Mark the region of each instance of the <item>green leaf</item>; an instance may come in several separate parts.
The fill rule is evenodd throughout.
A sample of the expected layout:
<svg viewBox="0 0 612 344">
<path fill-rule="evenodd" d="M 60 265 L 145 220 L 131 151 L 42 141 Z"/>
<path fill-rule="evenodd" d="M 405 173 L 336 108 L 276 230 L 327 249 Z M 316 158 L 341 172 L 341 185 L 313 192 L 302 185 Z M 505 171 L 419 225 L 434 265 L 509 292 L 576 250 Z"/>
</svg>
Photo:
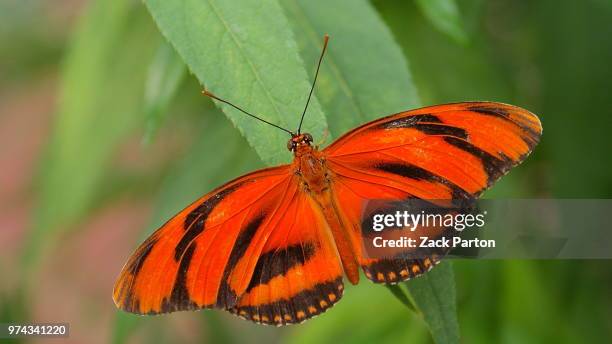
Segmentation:
<svg viewBox="0 0 612 344">
<path fill-rule="evenodd" d="M 282 10 L 276 1 L 252 1 L 188 0 L 182 1 L 144 0 L 161 31 L 181 56 L 193 74 L 213 93 L 271 122 L 292 130 L 296 129 L 310 86 L 289 25 Z M 291 158 L 286 149 L 288 134 L 251 118 L 226 105 L 219 105 L 267 164 L 286 162 Z M 312 99 L 303 129 L 320 138 L 327 125 L 317 99 Z"/>
<path fill-rule="evenodd" d="M 32 230 L 24 252 L 24 264 L 28 267 L 34 266 L 42 248 L 55 238 L 52 234 L 71 225 L 90 208 L 116 148 L 132 129 L 142 122 L 142 100 L 144 80 L 148 58 L 159 43 L 159 36 L 155 34 L 155 29 L 142 7 L 133 6 L 132 1 L 120 0 L 105 1 L 99 0 L 91 3 L 80 23 L 66 58 L 62 76 L 61 93 L 51 139 L 47 146 L 45 157 L 37 182 L 37 206 Z"/>
<path fill-rule="evenodd" d="M 449 262 L 443 262 L 430 271 L 423 275 L 415 279 L 405 282 L 408 288 L 418 309 L 421 313 L 431 332 L 434 340 L 437 344 L 460 343 L 460 335 L 457 317 L 456 302 L 456 296 L 454 276 L 451 263 Z"/>
<path fill-rule="evenodd" d="M 463 44 L 467 43 L 468 37 L 464 29 L 459 9 L 455 0 L 416 0 L 416 2 L 423 14 L 431 23 L 436 29 L 452 38 L 457 42 Z"/>
<path fill-rule="evenodd" d="M 330 36 L 329 48 L 322 65 L 318 83 L 315 92 L 327 113 L 330 130 L 335 138 L 360 124 L 386 115 L 418 107 L 420 104 L 407 62 L 389 30 L 368 1 L 360 0 L 341 0 L 330 2 L 298 0 L 288 0 L 280 2 L 291 21 L 304 61 L 313 68 L 322 46 L 322 37 L 327 32 Z"/>
<path fill-rule="evenodd" d="M 385 286 L 387 287 L 387 288 L 400 302 L 413 311 L 417 312 L 417 310 L 413 303 L 413 302 L 403 289 L 402 289 L 400 285 L 396 284 L 390 284 Z"/>
<path fill-rule="evenodd" d="M 169 105 L 185 76 L 187 70 L 185 64 L 169 43 L 163 42 L 159 47 L 149 68 L 145 87 L 144 104 L 146 120 L 146 130 L 144 138 L 144 143 L 149 143 L 166 115 Z"/>
</svg>

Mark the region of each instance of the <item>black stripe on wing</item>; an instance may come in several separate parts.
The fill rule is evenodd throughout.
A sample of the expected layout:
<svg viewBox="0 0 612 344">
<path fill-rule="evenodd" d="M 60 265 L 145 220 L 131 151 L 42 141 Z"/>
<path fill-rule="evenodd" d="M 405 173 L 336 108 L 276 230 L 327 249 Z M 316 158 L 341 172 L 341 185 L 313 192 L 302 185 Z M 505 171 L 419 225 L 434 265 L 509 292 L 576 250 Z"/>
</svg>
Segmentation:
<svg viewBox="0 0 612 344">
<path fill-rule="evenodd" d="M 262 324 L 279 326 L 300 323 L 306 320 L 324 312 L 341 299 L 344 287 L 341 276 L 328 282 L 320 283 L 309 289 L 300 292 L 288 298 L 275 301 L 271 303 L 254 306 L 241 306 L 230 309 L 230 312 L 244 319 Z"/>
</svg>

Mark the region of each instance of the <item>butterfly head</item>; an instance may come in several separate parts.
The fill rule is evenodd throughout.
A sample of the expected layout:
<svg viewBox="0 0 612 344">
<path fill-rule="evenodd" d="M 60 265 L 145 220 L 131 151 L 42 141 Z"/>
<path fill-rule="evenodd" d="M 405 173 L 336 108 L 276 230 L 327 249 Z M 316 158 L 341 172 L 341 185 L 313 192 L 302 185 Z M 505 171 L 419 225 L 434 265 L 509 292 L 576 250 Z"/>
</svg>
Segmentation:
<svg viewBox="0 0 612 344">
<path fill-rule="evenodd" d="M 288 150 L 293 152 L 296 153 L 304 148 L 309 147 L 310 147 L 312 142 L 313 142 L 313 138 L 311 134 L 307 133 L 304 133 L 300 134 L 293 134 L 291 139 L 287 142 L 287 146 Z"/>
</svg>

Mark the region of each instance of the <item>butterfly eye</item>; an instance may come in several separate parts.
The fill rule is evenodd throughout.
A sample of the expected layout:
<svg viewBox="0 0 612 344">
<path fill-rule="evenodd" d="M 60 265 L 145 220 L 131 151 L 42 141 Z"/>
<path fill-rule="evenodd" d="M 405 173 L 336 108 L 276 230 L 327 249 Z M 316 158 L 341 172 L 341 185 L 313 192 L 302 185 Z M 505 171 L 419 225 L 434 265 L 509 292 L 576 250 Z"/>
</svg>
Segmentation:
<svg viewBox="0 0 612 344">
<path fill-rule="evenodd" d="M 295 145 L 293 141 L 291 140 L 290 139 L 287 143 L 287 148 L 290 152 L 291 151 L 295 148 Z"/>
<path fill-rule="evenodd" d="M 312 135 L 311 135 L 307 133 L 305 134 L 304 135 L 305 141 L 309 143 L 313 141 L 313 139 Z"/>
</svg>

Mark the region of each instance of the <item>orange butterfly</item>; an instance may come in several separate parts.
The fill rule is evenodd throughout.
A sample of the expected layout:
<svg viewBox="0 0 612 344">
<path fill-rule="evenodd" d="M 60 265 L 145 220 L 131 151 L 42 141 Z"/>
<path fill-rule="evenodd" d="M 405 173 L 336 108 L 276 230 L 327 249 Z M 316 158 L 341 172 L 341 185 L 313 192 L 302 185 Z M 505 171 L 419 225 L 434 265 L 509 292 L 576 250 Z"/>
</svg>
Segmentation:
<svg viewBox="0 0 612 344">
<path fill-rule="evenodd" d="M 490 102 L 466 102 L 428 107 L 388 116 L 363 125 L 347 133 L 322 151 L 312 145 L 313 139 L 310 134 L 290 131 L 269 123 L 292 134 L 287 146 L 294 156 L 293 163 L 256 171 L 233 180 L 200 198 L 167 222 L 139 247 L 124 267 L 115 285 L 113 297 L 118 308 L 137 314 L 153 314 L 208 308 L 220 308 L 257 323 L 281 325 L 298 323 L 323 312 L 342 298 L 344 275 L 353 285 L 359 282 L 359 268 L 363 269 L 367 278 L 376 283 L 394 283 L 415 277 L 429 270 L 441 258 L 437 256 L 421 259 L 368 258 L 362 253 L 361 215 L 363 202 L 372 199 L 474 199 L 511 168 L 524 160 L 538 142 L 542 132 L 540 121 L 534 114 L 514 106 Z M 327 44 L 327 35 L 313 83 L 313 89 Z M 206 95 L 230 105 L 251 116 L 257 117 L 205 91 Z"/>
</svg>

